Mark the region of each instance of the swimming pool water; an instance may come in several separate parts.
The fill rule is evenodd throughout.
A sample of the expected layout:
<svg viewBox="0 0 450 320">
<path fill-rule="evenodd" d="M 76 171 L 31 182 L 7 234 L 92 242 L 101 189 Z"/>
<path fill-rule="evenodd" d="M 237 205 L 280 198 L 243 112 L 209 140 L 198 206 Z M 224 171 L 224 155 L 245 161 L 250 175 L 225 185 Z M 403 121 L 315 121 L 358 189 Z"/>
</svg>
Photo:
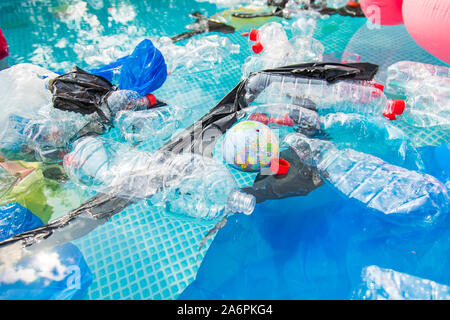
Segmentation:
<svg viewBox="0 0 450 320">
<path fill-rule="evenodd" d="M 116 215 L 107 223 L 74 242 L 81 250 L 93 274 L 93 280 L 85 299 L 165 299 L 190 298 L 350 298 L 352 287 L 358 283 L 361 267 L 372 263 L 450 284 L 450 279 L 437 269 L 431 270 L 433 263 L 448 246 L 447 231 L 439 231 L 432 242 L 428 233 L 412 233 L 371 216 L 361 216 L 361 209 L 350 200 L 343 199 L 328 187 L 322 187 L 307 197 L 264 202 L 259 205 L 252 216 L 238 216 L 231 218 L 227 226 L 199 252 L 197 246 L 210 227 L 168 216 L 145 201 L 140 201 Z M 222 10 L 211 3 L 188 0 L 159 1 L 105 0 L 68 1 L 64 0 L 30 1 L 7 0 L 0 2 L 0 27 L 11 45 L 9 64 L 29 62 L 57 71 L 67 71 L 75 64 L 83 68 L 108 62 L 126 54 L 143 38 L 155 39 L 161 36 L 169 36 L 183 32 L 185 25 L 194 22 L 187 14 L 197 10 L 208 16 Z M 314 36 L 325 45 L 325 53 L 348 52 L 361 54 L 362 60 L 384 64 L 406 59 L 438 64 L 442 64 L 419 47 L 409 38 L 404 27 L 387 27 L 369 31 L 375 34 L 368 43 L 366 19 L 333 16 L 319 23 Z M 193 73 L 173 72 L 156 95 L 174 105 L 185 105 L 193 110 L 193 119 L 186 119 L 186 126 L 204 114 L 238 83 L 241 77 L 241 65 L 250 52 L 246 38 L 236 33 L 225 36 L 240 47 L 240 52 L 226 57 L 212 69 Z M 418 130 L 404 127 L 416 140 L 417 145 L 436 145 L 450 141 L 449 133 L 432 130 Z M 236 173 L 236 180 L 242 186 L 250 184 L 255 175 Z M 401 41 L 400 50 L 392 50 L 392 41 Z M 419 241 L 410 241 L 414 235 L 426 239 L 426 245 Z M 114 128 L 107 136 L 120 140 Z M 196 276 L 205 253 L 206 257 L 195 282 Z M 449 265 L 446 257 L 441 265 Z"/>
</svg>

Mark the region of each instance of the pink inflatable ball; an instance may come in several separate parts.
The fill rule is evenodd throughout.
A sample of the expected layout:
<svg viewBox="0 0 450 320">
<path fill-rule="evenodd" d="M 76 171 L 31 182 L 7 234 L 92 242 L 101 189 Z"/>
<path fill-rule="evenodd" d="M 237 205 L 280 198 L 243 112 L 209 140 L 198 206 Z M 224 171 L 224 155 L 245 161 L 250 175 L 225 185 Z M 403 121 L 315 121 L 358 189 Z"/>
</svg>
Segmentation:
<svg viewBox="0 0 450 320">
<path fill-rule="evenodd" d="M 402 11 L 402 6 L 403 0 L 361 0 L 360 5 L 366 17 L 373 23 L 381 25 L 396 25 L 403 24 Z M 423 1 L 422 0 L 418 0 L 417 2 Z"/>
<path fill-rule="evenodd" d="M 412 38 L 423 48 L 431 54 L 446 63 L 450 63 L 450 0 L 404 0 L 403 5 L 403 16 L 405 25 Z"/>
</svg>

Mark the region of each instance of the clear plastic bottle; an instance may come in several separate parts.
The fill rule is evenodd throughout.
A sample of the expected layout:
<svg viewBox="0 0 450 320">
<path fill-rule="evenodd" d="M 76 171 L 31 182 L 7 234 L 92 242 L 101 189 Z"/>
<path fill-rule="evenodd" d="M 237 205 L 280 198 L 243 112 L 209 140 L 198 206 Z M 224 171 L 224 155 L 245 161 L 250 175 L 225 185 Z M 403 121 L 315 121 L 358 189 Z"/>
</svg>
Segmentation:
<svg viewBox="0 0 450 320">
<path fill-rule="evenodd" d="M 249 215 L 253 210 L 255 205 L 254 197 L 241 192 L 238 188 L 234 179 L 226 167 L 222 164 L 212 159 L 189 153 L 176 154 L 163 152 L 148 152 L 138 151 L 127 146 L 93 137 L 86 137 L 74 143 L 74 150 L 65 157 L 64 166 L 68 175 L 77 183 L 90 186 L 93 190 L 117 195 L 134 199 L 151 198 L 151 202 L 155 205 L 160 205 L 169 213 L 209 220 L 213 220 L 222 217 L 224 213 L 234 213 L 241 212 Z"/>
<path fill-rule="evenodd" d="M 96 113 L 88 115 L 82 115 L 78 113 L 65 111 L 53 108 L 51 104 L 47 104 L 40 109 L 38 113 L 27 119 L 21 117 L 14 114 L 10 115 L 1 139 L 5 142 L 0 144 L 1 150 L 28 150 L 28 152 L 32 152 L 37 160 L 48 162 L 60 161 L 63 154 L 70 150 L 70 143 L 74 141 L 80 135 L 89 134 L 102 134 L 106 128 L 100 116 Z M 140 97 L 137 92 L 125 90 L 119 90 L 111 93 L 101 107 L 103 113 L 109 121 L 113 120 L 117 112 L 121 110 L 140 110 L 145 109 L 151 105 L 149 98 L 145 97 Z"/>
<path fill-rule="evenodd" d="M 191 109 L 174 106 L 164 106 L 159 108 L 140 111 L 121 111 L 115 116 L 114 126 L 120 130 L 125 140 L 133 144 L 141 143 L 153 150 L 158 148 L 171 137 L 175 134 L 177 130 L 181 129 L 183 124 L 191 115 Z"/>
<path fill-rule="evenodd" d="M 376 157 L 350 149 L 339 150 L 330 142 L 317 139 L 312 139 L 298 133 L 293 133 L 286 136 L 284 141 L 295 150 L 298 155 L 307 163 L 317 168 L 321 177 L 349 198 L 355 199 L 369 208 L 382 212 L 394 221 L 411 225 L 430 225 L 442 214 L 447 213 L 449 201 L 448 191 L 444 185 L 432 176 L 389 164 Z"/>
<path fill-rule="evenodd" d="M 339 112 L 378 115 L 382 115 L 383 111 L 387 109 L 392 105 L 402 104 L 404 107 L 404 102 L 399 100 L 389 100 L 377 86 L 367 83 L 360 83 L 353 81 L 341 81 L 329 84 L 325 81 L 316 79 L 293 77 L 288 77 L 280 75 L 267 73 L 259 73 L 250 77 L 246 85 L 246 95 L 245 97 L 248 102 L 257 101 L 263 103 L 284 102 L 282 103 L 296 104 L 296 100 L 308 98 L 314 102 L 319 113 Z"/>
<path fill-rule="evenodd" d="M 298 105 L 280 104 L 266 104 L 245 109 L 248 120 L 261 122 L 276 130 L 280 137 L 292 132 L 298 132 L 310 137 L 325 137 L 333 142 L 336 146 L 341 147 L 351 148 L 380 157 L 389 162 L 398 165 L 416 169 L 423 169 L 423 164 L 421 158 L 417 151 L 411 144 L 407 134 L 382 117 L 349 113 L 330 113 L 320 117 L 317 112 Z"/>
<path fill-rule="evenodd" d="M 410 141 L 409 137 L 405 132 L 382 117 L 370 116 L 352 113 L 332 113 L 319 117 L 319 126 L 321 133 L 331 140 L 338 148 L 350 148 L 379 157 L 388 162 L 393 164 L 418 170 L 424 167 L 421 157 Z"/>
<path fill-rule="evenodd" d="M 399 115 L 398 119 L 417 127 L 435 127 L 446 130 L 450 130 L 450 96 L 445 96 L 422 94 L 424 95 L 410 96 L 406 101 L 406 107 L 402 109 L 396 110 L 392 108 L 394 114 Z"/>
<path fill-rule="evenodd" d="M 396 63 L 395 63 L 388 67 L 386 73 L 387 77 L 386 82 L 386 89 L 389 93 L 399 95 L 407 95 L 409 82 L 413 80 L 425 80 L 422 82 L 426 82 L 428 78 L 437 76 L 437 77 L 446 79 L 450 78 L 450 67 L 440 66 L 410 61 L 401 61 Z M 439 85 L 439 81 L 434 83 L 434 85 Z"/>
<path fill-rule="evenodd" d="M 249 33 L 249 37 L 251 48 L 256 55 L 249 56 L 246 60 L 242 68 L 244 78 L 252 72 L 275 67 L 280 66 L 304 62 L 322 61 L 324 46 L 317 40 L 312 37 L 315 26 L 315 20 L 311 18 L 307 20 L 300 18 L 292 28 L 295 37 L 288 39 L 286 32 L 281 24 L 274 22 L 266 24 L 258 29 L 252 29 Z"/>
</svg>

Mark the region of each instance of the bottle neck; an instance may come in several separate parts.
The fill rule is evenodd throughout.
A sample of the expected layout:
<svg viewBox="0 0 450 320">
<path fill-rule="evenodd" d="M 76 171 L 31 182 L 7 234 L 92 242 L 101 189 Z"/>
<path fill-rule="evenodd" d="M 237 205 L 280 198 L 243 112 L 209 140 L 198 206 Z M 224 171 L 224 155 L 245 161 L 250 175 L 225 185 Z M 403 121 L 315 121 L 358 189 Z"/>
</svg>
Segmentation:
<svg viewBox="0 0 450 320">
<path fill-rule="evenodd" d="M 253 211 L 256 204 L 256 200 L 254 196 L 237 190 L 232 192 L 227 202 L 226 210 L 230 213 L 243 213 L 249 216 Z"/>
</svg>

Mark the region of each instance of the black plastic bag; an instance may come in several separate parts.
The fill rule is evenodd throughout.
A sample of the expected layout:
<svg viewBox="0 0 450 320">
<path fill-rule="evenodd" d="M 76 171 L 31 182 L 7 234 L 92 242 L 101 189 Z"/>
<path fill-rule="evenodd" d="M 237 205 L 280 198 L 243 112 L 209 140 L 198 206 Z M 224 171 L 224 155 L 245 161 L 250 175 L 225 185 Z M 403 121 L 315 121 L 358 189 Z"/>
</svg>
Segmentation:
<svg viewBox="0 0 450 320">
<path fill-rule="evenodd" d="M 104 78 L 87 72 L 75 66 L 72 71 L 50 80 L 49 85 L 49 89 L 53 95 L 52 101 L 55 108 L 65 111 L 69 111 L 79 113 L 85 115 L 97 112 L 103 119 L 105 116 L 99 107 L 106 97 L 111 91 L 117 90 L 117 88 Z"/>
</svg>

